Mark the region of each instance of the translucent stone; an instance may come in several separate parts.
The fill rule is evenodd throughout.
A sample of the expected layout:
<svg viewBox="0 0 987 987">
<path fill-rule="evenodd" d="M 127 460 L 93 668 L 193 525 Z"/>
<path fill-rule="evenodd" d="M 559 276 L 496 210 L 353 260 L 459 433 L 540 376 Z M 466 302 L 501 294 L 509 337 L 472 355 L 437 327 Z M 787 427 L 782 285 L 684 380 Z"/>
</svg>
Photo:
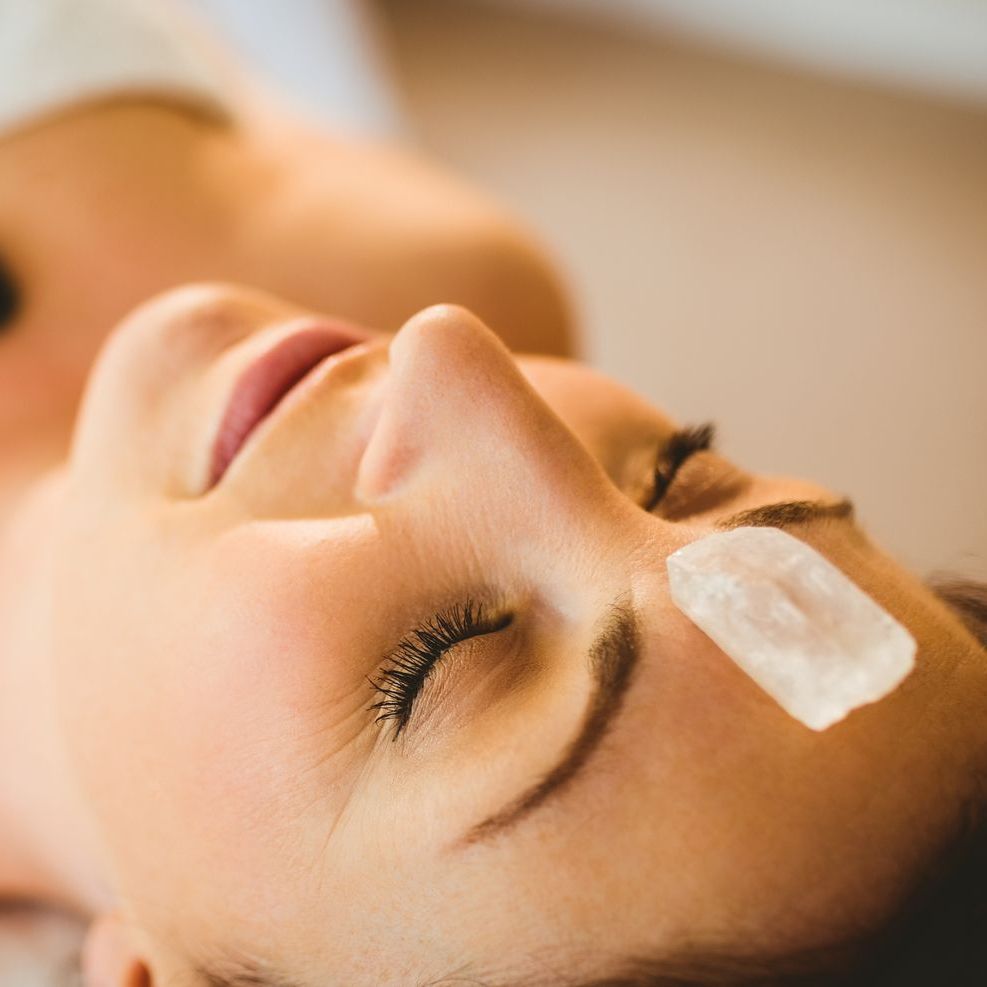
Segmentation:
<svg viewBox="0 0 987 987">
<path fill-rule="evenodd" d="M 883 698 L 896 688 L 915 665 L 916 642 L 909 631 L 814 548 L 776 527 L 742 527 L 701 538 L 670 555 L 666 562 L 674 604 L 789 713 L 811 729 L 823 730 L 844 718 L 851 710 Z"/>
</svg>

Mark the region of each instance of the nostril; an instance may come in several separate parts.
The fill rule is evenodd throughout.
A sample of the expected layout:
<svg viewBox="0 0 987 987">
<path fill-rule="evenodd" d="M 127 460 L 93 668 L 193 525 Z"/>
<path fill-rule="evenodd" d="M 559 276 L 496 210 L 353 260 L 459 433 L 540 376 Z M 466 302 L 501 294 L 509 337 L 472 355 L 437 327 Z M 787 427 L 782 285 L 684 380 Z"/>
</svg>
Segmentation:
<svg viewBox="0 0 987 987">
<path fill-rule="evenodd" d="M 465 435 L 474 435 L 482 422 L 490 423 L 497 401 L 492 391 L 502 391 L 503 383 L 492 364 L 503 361 L 516 373 L 512 358 L 492 332 L 471 311 L 454 304 L 437 304 L 418 312 L 403 325 L 390 344 L 388 374 L 380 412 L 358 468 L 354 496 L 367 506 L 389 500 L 417 472 L 426 459 L 444 460 L 450 457 L 458 461 L 471 452 L 461 447 Z M 446 461 L 436 467 L 445 482 L 455 463 Z"/>
<path fill-rule="evenodd" d="M 396 493 L 403 479 L 412 474 L 422 456 L 423 450 L 420 433 L 413 430 L 405 434 L 399 410 L 395 408 L 393 400 L 393 381 L 389 380 L 384 390 L 383 399 L 375 420 L 370 423 L 370 437 L 358 467 L 354 495 L 359 501 L 368 506 L 383 503 Z"/>
<path fill-rule="evenodd" d="M 432 497 L 444 497 L 466 477 L 488 484 L 514 467 L 526 474 L 546 456 L 546 448 L 564 428 L 519 369 L 517 362 L 497 336 L 474 314 L 461 306 L 443 304 L 426 308 L 407 321 L 391 342 L 387 385 L 382 410 L 358 469 L 354 496 L 366 505 L 388 500 L 421 479 Z"/>
</svg>

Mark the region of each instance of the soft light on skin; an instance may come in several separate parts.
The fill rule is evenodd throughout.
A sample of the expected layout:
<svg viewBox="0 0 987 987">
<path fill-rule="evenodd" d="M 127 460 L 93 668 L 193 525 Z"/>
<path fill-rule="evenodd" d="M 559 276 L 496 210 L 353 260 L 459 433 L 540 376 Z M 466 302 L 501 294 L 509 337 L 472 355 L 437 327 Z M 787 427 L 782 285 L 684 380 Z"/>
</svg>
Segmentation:
<svg viewBox="0 0 987 987">
<path fill-rule="evenodd" d="M 749 474 L 715 453 L 697 455 L 693 476 L 730 475 L 727 500 L 674 522 L 642 509 L 655 456 L 676 423 L 618 384 L 574 362 L 512 356 L 476 315 L 454 305 L 428 307 L 409 320 L 394 339 L 269 423 L 208 496 L 190 496 L 181 481 L 210 438 L 191 409 L 212 404 L 236 376 L 229 354 L 299 315 L 297 307 L 246 289 L 210 285 L 168 294 L 141 308 L 110 337 L 91 379 L 69 461 L 22 502 L 0 560 L 4 589 L 0 644 L 5 670 L 34 669 L 15 700 L 2 698 L 3 751 L 47 749 L 61 767 L 36 782 L 30 812 L 5 811 L 0 825 L 51 867 L 36 884 L 94 916 L 92 963 L 120 980 L 145 967 L 159 984 L 188 981 L 195 962 L 240 955 L 303 982 L 401 985 L 462 970 L 516 973 L 541 956 L 586 975 L 620 954 L 670 949 L 730 931 L 750 947 L 827 939 L 836 913 L 849 922 L 877 914 L 901 881 L 900 860 L 934 841 L 972 776 L 987 682 L 972 640 L 948 611 L 846 519 L 828 518 L 794 530 L 906 625 L 920 646 L 917 670 L 895 694 L 818 736 L 794 722 L 672 604 L 664 566 L 669 554 L 710 532 L 725 514 L 782 500 L 836 495 L 807 481 Z M 400 737 L 370 709 L 383 658 L 419 624 L 468 595 L 511 612 L 509 625 L 456 646 L 434 672 Z M 634 611 L 639 656 L 608 730 L 581 769 L 516 824 L 464 843 L 473 826 L 511 805 L 568 755 L 595 693 L 590 648 L 617 605 Z M 34 811 L 53 803 L 87 835 L 68 854 L 54 855 L 56 833 L 32 830 Z M 24 622 L 42 600 L 50 606 L 51 634 Z M 19 768 L 0 753 L 0 792 Z M 39 728 L 32 695 L 54 712 Z M 689 498 L 686 465 L 676 510 Z"/>
<path fill-rule="evenodd" d="M 284 118 L 276 119 L 245 109 L 237 126 L 224 127 L 180 104 L 120 97 L 81 106 L 0 138 L 0 258 L 22 301 L 15 322 L 0 328 L 0 513 L 34 472 L 63 460 L 84 381 L 109 329 L 145 299 L 182 283 L 219 278 L 254 285 L 316 310 L 392 332 L 423 307 L 437 300 L 466 304 L 513 345 L 548 353 L 569 353 L 574 340 L 573 318 L 558 274 L 533 235 L 488 196 L 413 151 L 381 143 L 339 139 Z"/>
</svg>

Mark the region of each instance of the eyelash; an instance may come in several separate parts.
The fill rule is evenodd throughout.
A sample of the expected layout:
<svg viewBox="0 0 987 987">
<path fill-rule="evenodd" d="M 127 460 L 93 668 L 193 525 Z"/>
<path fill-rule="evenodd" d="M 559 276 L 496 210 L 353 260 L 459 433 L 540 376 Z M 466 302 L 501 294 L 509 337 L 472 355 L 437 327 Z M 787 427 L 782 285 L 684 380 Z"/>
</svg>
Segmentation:
<svg viewBox="0 0 987 987">
<path fill-rule="evenodd" d="M 459 644 L 471 638 L 497 632 L 507 627 L 513 618 L 507 613 L 488 617 L 482 604 L 469 598 L 437 613 L 407 635 L 387 658 L 384 667 L 376 679 L 370 679 L 372 686 L 383 697 L 369 708 L 378 712 L 375 723 L 393 721 L 395 725 L 391 740 L 396 740 L 410 721 L 414 705 L 428 678 L 446 654 Z"/>
<path fill-rule="evenodd" d="M 688 426 L 674 432 L 668 442 L 660 449 L 653 476 L 653 487 L 652 492 L 644 506 L 645 510 L 652 511 L 658 506 L 671 488 L 680 469 L 694 454 L 711 449 L 715 438 L 715 424 L 708 422 L 697 426 Z"/>
<path fill-rule="evenodd" d="M 435 614 L 408 634 L 385 660 L 385 666 L 375 679 L 368 679 L 381 698 L 368 708 L 378 713 L 375 723 L 394 722 L 392 741 L 397 739 L 409 723 L 415 704 L 429 677 L 447 653 L 467 639 L 501 631 L 511 623 L 511 615 L 503 614 L 488 617 L 482 604 L 468 597 L 463 601 Z M 670 489 L 680 468 L 696 453 L 711 449 L 716 427 L 710 422 L 696 426 L 689 426 L 676 431 L 660 451 L 653 478 L 653 491 L 645 506 L 648 511 L 654 510 Z"/>
</svg>

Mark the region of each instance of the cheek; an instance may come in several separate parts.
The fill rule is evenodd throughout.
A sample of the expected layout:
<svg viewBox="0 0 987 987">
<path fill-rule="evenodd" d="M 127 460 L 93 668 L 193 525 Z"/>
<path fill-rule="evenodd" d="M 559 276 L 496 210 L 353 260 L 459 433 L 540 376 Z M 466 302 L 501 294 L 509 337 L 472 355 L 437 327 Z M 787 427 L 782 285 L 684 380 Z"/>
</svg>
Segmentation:
<svg viewBox="0 0 987 987">
<path fill-rule="evenodd" d="M 10 330 L 9 338 L 0 337 L 0 448 L 6 460 L 8 452 L 19 458 L 24 457 L 23 447 L 39 442 L 39 432 L 53 426 L 65 430 L 75 406 L 86 369 L 86 364 L 46 344 L 32 318 L 19 323 Z"/>
<path fill-rule="evenodd" d="M 85 241 L 86 249 L 63 254 L 57 246 L 43 241 L 40 255 L 27 264 L 23 275 L 25 299 L 23 312 L 7 338 L 0 337 L 0 430 L 11 420 L 25 431 L 37 429 L 54 419 L 67 430 L 94 361 L 111 329 L 129 309 L 161 288 L 154 285 L 130 286 L 116 262 L 124 251 L 93 239 L 93 228 L 98 228 L 101 220 L 97 219 L 78 237 L 69 237 L 70 242 Z M 106 278 L 106 258 L 114 258 L 113 278 Z M 49 204 L 48 211 L 57 214 L 57 209 Z"/>
<path fill-rule="evenodd" d="M 640 476 L 645 475 L 659 440 L 671 434 L 676 425 L 671 418 L 654 408 L 633 392 L 600 374 L 572 361 L 534 357 L 523 357 L 518 360 L 522 372 L 552 409 L 578 437 L 600 463 L 613 481 L 623 488 L 629 451 L 642 453 Z"/>
<path fill-rule="evenodd" d="M 99 573 L 77 566 L 60 581 L 58 653 L 64 728 L 81 779 L 115 854 L 151 881 L 166 881 L 166 859 L 180 857 L 186 873 L 190 859 L 234 881 L 237 874 L 274 864 L 309 837 L 304 810 L 316 797 L 327 802 L 318 820 L 329 821 L 364 735 L 362 709 L 367 705 L 359 626 L 340 617 L 351 612 L 345 588 L 361 582 L 361 554 L 344 539 L 326 539 L 324 523 L 321 540 L 245 525 L 198 547 L 176 538 L 164 548 L 130 537 L 119 540 L 120 552 L 104 543 Z M 146 861 L 148 840 L 163 848 L 157 861 Z M 333 595 L 343 604 L 339 611 L 330 605 Z"/>
</svg>

